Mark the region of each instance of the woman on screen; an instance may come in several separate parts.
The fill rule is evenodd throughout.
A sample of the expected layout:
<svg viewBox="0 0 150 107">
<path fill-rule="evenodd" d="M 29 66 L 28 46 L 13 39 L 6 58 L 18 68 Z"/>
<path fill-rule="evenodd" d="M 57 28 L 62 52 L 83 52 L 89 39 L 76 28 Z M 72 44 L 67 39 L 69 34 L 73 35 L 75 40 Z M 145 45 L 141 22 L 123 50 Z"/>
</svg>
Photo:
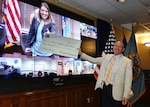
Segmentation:
<svg viewBox="0 0 150 107">
<path fill-rule="evenodd" d="M 39 50 L 39 48 L 44 36 L 44 33 L 49 32 L 51 34 L 55 34 L 56 32 L 56 26 L 52 19 L 50 9 L 47 3 L 43 2 L 42 2 L 38 12 L 38 17 L 33 17 L 29 32 L 27 42 L 25 52 L 26 50 L 26 53 L 32 52 L 32 55 L 35 56 L 51 56 L 52 54 L 53 53 L 46 52 Z"/>
</svg>

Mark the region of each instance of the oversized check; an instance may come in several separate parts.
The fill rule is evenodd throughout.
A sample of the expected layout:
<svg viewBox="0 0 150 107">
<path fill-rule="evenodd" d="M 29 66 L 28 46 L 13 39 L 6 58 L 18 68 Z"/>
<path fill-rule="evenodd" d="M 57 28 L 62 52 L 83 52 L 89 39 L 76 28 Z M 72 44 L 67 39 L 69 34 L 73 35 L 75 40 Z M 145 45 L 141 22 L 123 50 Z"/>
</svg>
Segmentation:
<svg viewBox="0 0 150 107">
<path fill-rule="evenodd" d="M 78 52 L 77 48 L 80 48 L 81 42 L 81 40 L 78 40 L 64 37 L 52 34 L 46 33 L 40 46 L 40 50 L 52 53 L 59 55 L 73 58 L 77 58 L 78 56 Z"/>
</svg>

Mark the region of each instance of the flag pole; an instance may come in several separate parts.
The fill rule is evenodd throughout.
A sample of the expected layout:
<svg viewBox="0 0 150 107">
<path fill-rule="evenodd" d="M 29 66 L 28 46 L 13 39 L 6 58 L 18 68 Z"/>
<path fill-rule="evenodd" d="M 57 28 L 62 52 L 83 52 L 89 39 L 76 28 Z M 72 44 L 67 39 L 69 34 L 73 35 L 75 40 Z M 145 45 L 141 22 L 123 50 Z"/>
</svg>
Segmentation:
<svg viewBox="0 0 150 107">
<path fill-rule="evenodd" d="M 110 24 L 115 35 L 115 32 L 113 24 L 112 18 L 110 18 Z"/>
</svg>

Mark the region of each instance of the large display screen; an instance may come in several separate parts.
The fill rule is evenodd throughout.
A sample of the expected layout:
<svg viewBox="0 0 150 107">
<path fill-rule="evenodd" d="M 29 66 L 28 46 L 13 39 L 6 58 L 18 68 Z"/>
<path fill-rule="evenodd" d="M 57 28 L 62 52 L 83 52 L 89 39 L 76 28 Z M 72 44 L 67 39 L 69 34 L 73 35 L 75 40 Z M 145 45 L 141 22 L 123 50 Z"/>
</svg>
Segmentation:
<svg viewBox="0 0 150 107">
<path fill-rule="evenodd" d="M 79 58 L 76 59 L 72 58 L 68 58 L 61 56 L 53 54 L 52 56 L 40 56 L 26 55 L 20 42 L 14 43 L 11 44 L 6 46 L 5 42 L 6 34 L 4 21 L 1 21 L 0 26 L 0 40 L 4 42 L 0 47 L 1 48 L 0 67 L 0 78 L 5 79 L 12 78 L 33 77 L 42 77 L 54 75 L 57 76 L 69 75 L 90 74 L 94 72 L 95 64 L 90 63 L 86 61 L 83 61 Z M 51 12 L 53 20 L 56 25 L 56 33 L 57 35 L 65 37 L 84 41 L 82 36 L 88 37 L 94 41 L 97 39 L 97 31 L 96 27 L 90 25 L 74 19 L 68 17 L 64 15 L 56 14 L 58 13 Z M 19 36 L 23 38 L 23 35 L 28 34 L 31 22 L 30 23 L 30 18 L 29 16 L 38 10 L 38 7 L 22 2 L 20 2 L 21 18 L 21 23 L 22 35 Z M 95 46 L 92 47 L 96 47 L 96 43 Z M 5 2 L 0 2 L 3 3 Z"/>
</svg>

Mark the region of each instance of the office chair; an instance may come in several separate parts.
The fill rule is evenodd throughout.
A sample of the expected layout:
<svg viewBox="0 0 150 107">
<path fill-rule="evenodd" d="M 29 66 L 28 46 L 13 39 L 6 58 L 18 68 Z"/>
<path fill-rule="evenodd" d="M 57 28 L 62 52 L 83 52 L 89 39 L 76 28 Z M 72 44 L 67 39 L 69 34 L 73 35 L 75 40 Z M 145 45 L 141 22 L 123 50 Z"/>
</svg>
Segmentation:
<svg viewBox="0 0 150 107">
<path fill-rule="evenodd" d="M 6 38 L 6 33 L 5 26 L 0 25 L 0 55 L 2 55 L 4 51 L 5 42 Z"/>
<path fill-rule="evenodd" d="M 22 34 L 20 37 L 20 44 L 23 51 L 25 55 L 32 55 L 32 53 L 30 52 L 25 52 L 26 46 L 28 35 L 29 34 Z"/>
</svg>

